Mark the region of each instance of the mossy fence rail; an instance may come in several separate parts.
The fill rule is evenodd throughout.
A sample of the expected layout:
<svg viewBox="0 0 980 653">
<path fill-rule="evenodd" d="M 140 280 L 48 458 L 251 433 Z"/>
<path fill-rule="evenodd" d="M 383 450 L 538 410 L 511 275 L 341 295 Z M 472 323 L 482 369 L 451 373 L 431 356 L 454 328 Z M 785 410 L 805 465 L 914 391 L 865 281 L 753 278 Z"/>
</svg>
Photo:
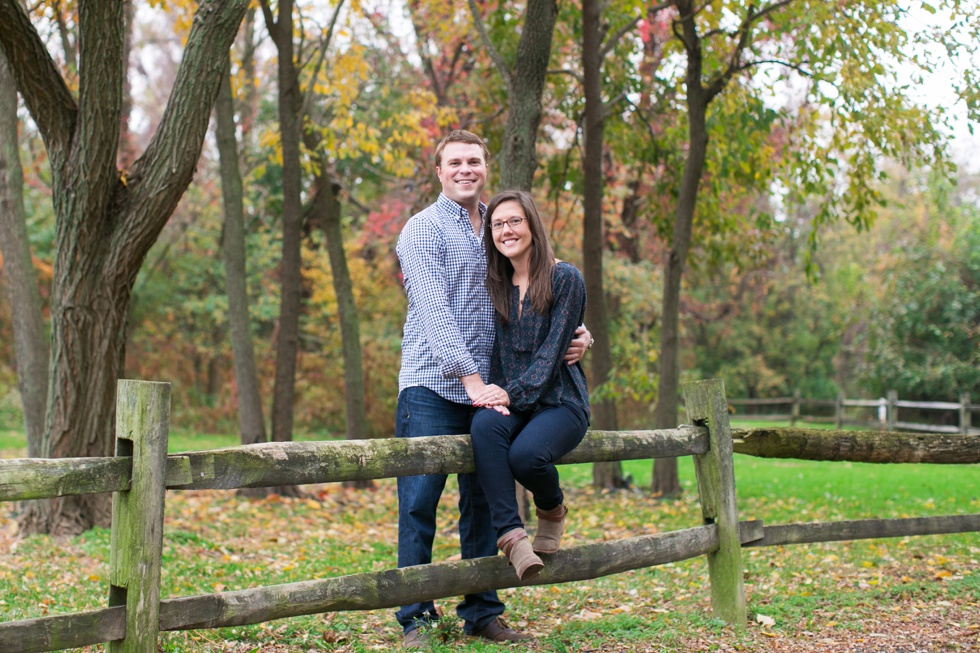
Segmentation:
<svg viewBox="0 0 980 653">
<path fill-rule="evenodd" d="M 170 384 L 133 381 L 119 381 L 116 424 L 116 456 L 108 458 L 60 459 L 21 459 L 0 461 L 0 501 L 38 500 L 68 495 L 113 492 L 108 607 L 91 611 L 0 623 L 0 652 L 17 653 L 51 651 L 109 642 L 108 651 L 156 653 L 159 631 L 220 628 L 325 612 L 389 608 L 421 600 L 445 598 L 483 590 L 584 580 L 706 555 L 708 562 L 712 609 L 721 619 L 740 627 L 746 618 L 741 547 L 980 531 L 980 514 L 764 526 L 761 520 L 738 522 L 732 450 L 767 457 L 879 462 L 980 463 L 980 438 L 954 435 L 924 437 L 900 433 L 818 431 L 801 429 L 760 429 L 731 433 L 723 384 L 719 379 L 690 383 L 685 389 L 688 419 L 696 425 L 654 431 L 592 431 L 576 450 L 561 460 L 562 464 L 693 455 L 704 524 L 675 532 L 652 534 L 564 549 L 548 557 L 546 569 L 533 581 L 519 582 L 503 556 L 450 562 L 194 596 L 160 599 L 165 490 L 246 488 L 384 478 L 418 474 L 467 472 L 474 470 L 469 436 L 327 442 L 270 443 L 167 455 L 170 405 Z"/>
</svg>

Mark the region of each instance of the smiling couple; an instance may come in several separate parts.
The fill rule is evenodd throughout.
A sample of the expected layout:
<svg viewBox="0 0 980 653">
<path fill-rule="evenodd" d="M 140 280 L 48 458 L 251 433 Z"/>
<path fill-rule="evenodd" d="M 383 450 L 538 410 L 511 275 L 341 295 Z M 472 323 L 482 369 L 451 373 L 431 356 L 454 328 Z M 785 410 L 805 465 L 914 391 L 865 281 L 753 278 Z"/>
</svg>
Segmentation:
<svg viewBox="0 0 980 653">
<path fill-rule="evenodd" d="M 435 164 L 442 191 L 436 202 L 408 220 L 396 245 L 409 303 L 403 338 L 396 426 L 397 438 L 471 433 L 477 473 L 459 475 L 460 542 L 463 559 L 496 555 L 502 549 L 522 581 L 535 577 L 545 564 L 539 555 L 558 551 L 567 510 L 554 461 L 578 446 L 589 425 L 588 389 L 580 360 L 593 340 L 582 324 L 586 298 L 583 276 L 572 264 L 556 261 L 543 224 L 530 194 L 509 189 L 494 196 L 486 206 L 481 201 L 487 180 L 489 151 L 481 138 L 463 129 L 449 133 L 436 147 Z M 399 567 L 431 563 L 437 509 L 447 476 L 434 474 L 399 478 Z M 467 595 L 456 609 L 467 635 L 499 642 L 532 640 L 534 636 L 511 629 L 500 616 L 505 608 L 494 590 Z M 395 614 L 404 632 L 404 648 L 426 647 L 429 627 L 439 618 L 432 600 L 403 607 Z M 531 491 L 540 523 L 532 544 L 519 515 L 514 480 Z"/>
</svg>

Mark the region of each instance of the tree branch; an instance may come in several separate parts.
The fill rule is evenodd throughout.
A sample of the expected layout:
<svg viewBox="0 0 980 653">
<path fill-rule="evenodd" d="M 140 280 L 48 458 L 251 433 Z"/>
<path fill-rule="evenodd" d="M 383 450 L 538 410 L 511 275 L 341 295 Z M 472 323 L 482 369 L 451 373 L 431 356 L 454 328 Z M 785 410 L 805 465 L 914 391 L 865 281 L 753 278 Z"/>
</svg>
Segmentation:
<svg viewBox="0 0 980 653">
<path fill-rule="evenodd" d="M 802 75 L 808 77 L 813 78 L 813 73 L 800 65 L 781 60 L 773 59 L 764 59 L 743 63 L 737 68 L 736 72 L 740 72 L 749 68 L 765 64 L 774 64 L 795 70 Z"/>
<path fill-rule="evenodd" d="M 641 19 L 641 17 L 636 17 L 614 33 L 611 38 L 604 39 L 604 43 L 600 50 L 600 60 L 605 58 L 608 53 L 615 45 L 621 39 L 629 32 L 634 29 Z"/>
<path fill-rule="evenodd" d="M 321 40 L 317 60 L 311 76 L 310 86 L 305 93 L 301 93 L 303 99 L 299 115 L 301 119 L 308 113 L 311 99 L 317 78 L 325 60 L 326 52 L 332 39 L 335 28 L 344 0 L 339 0 L 329 23 L 326 35 Z"/>
<path fill-rule="evenodd" d="M 17 0 L 0 0 L 0 47 L 7 59 L 12 73 L 25 103 L 40 131 L 54 167 L 59 169 L 67 159 L 69 146 L 73 137 L 79 108 L 75 100 L 25 11 Z"/>
<path fill-rule="evenodd" d="M 569 69 L 552 69 L 547 71 L 547 75 L 567 75 L 573 77 L 580 85 L 584 84 L 584 80 L 579 72 Z"/>
<path fill-rule="evenodd" d="M 70 181 L 65 185 L 85 189 L 75 194 L 85 215 L 99 215 L 103 213 L 119 180 L 119 172 L 116 167 L 122 111 L 122 92 L 126 67 L 123 60 L 125 49 L 124 37 L 125 21 L 122 2 L 81 3 L 78 9 L 80 39 L 90 43 L 97 43 L 98 47 L 81 47 L 79 53 L 79 107 L 76 133 L 73 140 L 70 161 L 64 172 L 72 178 L 85 178 L 84 186 Z"/>
<path fill-rule="evenodd" d="M 273 14 L 268 0 L 260 0 L 260 5 L 265 23 L 266 23 L 267 31 L 273 36 L 273 40 L 278 44 L 279 37 L 278 34 L 278 25 L 274 15 Z M 291 16 L 287 19 L 291 20 Z"/>
<path fill-rule="evenodd" d="M 480 15 L 479 8 L 474 0 L 468 0 L 470 11 L 474 25 L 490 56 L 504 81 L 508 95 L 512 94 L 513 81 L 511 71 L 494 45 L 491 40 Z"/>
<path fill-rule="evenodd" d="M 131 205 L 126 213 L 128 224 L 114 233 L 112 245 L 114 251 L 141 260 L 152 245 L 159 231 L 169 218 L 190 181 L 197 165 L 221 78 L 225 74 L 228 52 L 249 4 L 248 0 L 204 0 L 197 10 L 169 100 L 160 124 L 144 154 L 133 165 L 129 184 L 130 194 L 118 193 L 120 201 Z M 135 248 L 125 243 L 126 239 L 135 240 Z"/>
<path fill-rule="evenodd" d="M 737 32 L 738 40 L 733 49 L 726 68 L 713 78 L 706 86 L 706 98 L 709 103 L 717 94 L 721 92 L 736 72 L 745 69 L 740 62 L 741 56 L 749 41 L 750 28 L 758 20 L 774 11 L 783 8 L 795 0 L 779 0 L 755 12 L 751 11 L 751 5 L 748 13 L 743 20 Z"/>
<path fill-rule="evenodd" d="M 602 112 L 602 120 L 605 120 L 611 116 L 616 105 L 625 100 L 626 100 L 626 92 L 621 92 L 621 93 L 607 102 L 603 103 Z"/>
</svg>

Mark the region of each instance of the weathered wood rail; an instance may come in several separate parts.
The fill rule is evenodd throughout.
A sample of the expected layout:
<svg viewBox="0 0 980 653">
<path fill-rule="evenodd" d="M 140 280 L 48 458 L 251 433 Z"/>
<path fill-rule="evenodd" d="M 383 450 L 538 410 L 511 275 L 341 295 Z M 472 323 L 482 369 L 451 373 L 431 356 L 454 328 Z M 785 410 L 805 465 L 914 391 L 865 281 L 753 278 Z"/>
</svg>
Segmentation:
<svg viewBox="0 0 980 653">
<path fill-rule="evenodd" d="M 669 533 L 646 535 L 565 549 L 549 557 L 545 571 L 529 582 L 518 581 L 502 556 L 443 563 L 202 595 L 160 599 L 160 581 L 165 490 L 227 489 L 384 478 L 427 473 L 457 473 L 475 470 L 468 436 L 329 442 L 271 443 L 166 456 L 170 385 L 120 380 L 118 388 L 115 458 L 0 460 L 0 501 L 42 499 L 75 494 L 114 492 L 108 607 L 98 610 L 0 623 L 0 652 L 35 653 L 109 642 L 108 651 L 154 653 L 160 631 L 227 627 L 324 612 L 389 608 L 415 601 L 449 597 L 490 589 L 580 581 L 705 555 L 708 559 L 712 607 L 717 616 L 740 627 L 746 616 L 741 547 L 980 531 L 980 514 L 763 526 L 762 521 L 738 522 L 732 455 L 733 451 L 759 456 L 870 462 L 980 463 L 980 450 L 957 436 L 919 438 L 902 433 L 833 432 L 803 429 L 759 429 L 731 433 L 722 381 L 712 380 L 689 384 L 685 389 L 688 417 L 697 425 L 650 431 L 591 431 L 576 450 L 560 460 L 561 464 L 693 455 L 704 524 Z"/>
<path fill-rule="evenodd" d="M 741 399 L 729 399 L 728 403 L 732 406 L 759 408 L 764 407 L 783 407 L 784 412 L 747 413 L 741 416 L 747 419 L 766 421 L 788 421 L 792 427 L 796 422 L 833 423 L 837 430 L 846 426 L 877 427 L 881 430 L 980 435 L 980 425 L 974 424 L 973 413 L 980 410 L 980 404 L 971 403 L 970 393 L 961 394 L 958 402 L 935 402 L 900 400 L 897 391 L 889 390 L 886 397 L 874 399 L 849 399 L 840 394 L 834 399 L 817 399 L 803 398 L 797 390 L 791 397 Z M 944 424 L 926 423 L 899 419 L 899 409 L 908 409 L 951 412 L 956 413 L 957 424 Z M 848 409 L 873 409 L 876 416 L 872 419 L 862 419 L 849 416 Z M 824 416 L 803 413 L 803 407 L 831 409 L 831 414 Z"/>
</svg>

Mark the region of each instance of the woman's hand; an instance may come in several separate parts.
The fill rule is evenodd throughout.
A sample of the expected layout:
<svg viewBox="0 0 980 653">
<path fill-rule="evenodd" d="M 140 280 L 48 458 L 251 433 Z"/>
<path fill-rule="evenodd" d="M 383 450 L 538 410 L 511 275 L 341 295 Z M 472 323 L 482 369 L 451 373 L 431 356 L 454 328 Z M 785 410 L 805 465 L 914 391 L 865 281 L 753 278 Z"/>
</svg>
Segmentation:
<svg viewBox="0 0 980 653">
<path fill-rule="evenodd" d="M 496 384 L 489 384 L 484 387 L 483 391 L 473 398 L 473 403 L 476 406 L 491 407 L 507 407 L 510 403 L 510 398 L 506 391 Z"/>
</svg>

